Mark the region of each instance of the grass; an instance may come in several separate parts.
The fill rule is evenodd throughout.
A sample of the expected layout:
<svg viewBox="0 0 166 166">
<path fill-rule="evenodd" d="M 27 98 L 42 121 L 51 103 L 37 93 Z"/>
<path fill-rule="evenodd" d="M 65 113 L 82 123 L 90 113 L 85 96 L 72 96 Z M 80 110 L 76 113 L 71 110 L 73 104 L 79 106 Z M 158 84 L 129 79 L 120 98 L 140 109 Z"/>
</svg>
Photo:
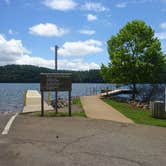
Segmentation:
<svg viewBox="0 0 166 166">
<path fill-rule="evenodd" d="M 157 126 L 166 127 L 166 119 L 156 119 L 151 116 L 151 112 L 148 110 L 144 110 L 137 108 L 132 107 L 130 104 L 119 102 L 112 100 L 108 99 L 104 99 L 105 102 L 110 105 L 123 114 L 127 117 L 133 120 L 135 123 L 142 124 Z"/>
<path fill-rule="evenodd" d="M 72 100 L 72 104 L 76 105 L 80 105 L 81 107 L 81 102 L 79 97 L 74 98 Z"/>
<path fill-rule="evenodd" d="M 50 112 L 45 112 L 44 115 L 44 117 L 68 117 L 69 116 L 68 112 L 58 112 L 56 115 L 56 112 L 52 111 L 48 111 Z M 81 112 L 72 112 L 72 116 L 86 117 L 85 113 L 83 111 Z M 35 116 L 40 117 L 41 115 L 41 113 L 40 112 L 36 112 L 35 115 Z"/>
</svg>

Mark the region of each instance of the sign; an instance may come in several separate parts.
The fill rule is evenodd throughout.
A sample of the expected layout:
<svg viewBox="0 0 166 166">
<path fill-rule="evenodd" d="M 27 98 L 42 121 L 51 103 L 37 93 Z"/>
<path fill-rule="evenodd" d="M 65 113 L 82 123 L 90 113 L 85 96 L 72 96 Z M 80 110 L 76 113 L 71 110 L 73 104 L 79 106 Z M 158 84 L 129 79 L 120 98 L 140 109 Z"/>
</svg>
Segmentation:
<svg viewBox="0 0 166 166">
<path fill-rule="evenodd" d="M 71 98 L 72 82 L 72 74 L 70 73 L 41 73 L 40 76 L 41 76 L 40 83 L 41 99 L 41 116 L 44 116 L 44 92 L 47 91 L 54 91 L 56 94 L 56 113 L 58 112 L 57 107 L 58 100 L 57 97 L 57 92 L 60 91 L 68 91 L 69 107 L 69 116 L 71 116 Z"/>
<path fill-rule="evenodd" d="M 71 91 L 72 87 L 72 75 L 69 73 L 41 73 L 40 76 L 41 74 L 40 89 L 42 91 Z"/>
</svg>

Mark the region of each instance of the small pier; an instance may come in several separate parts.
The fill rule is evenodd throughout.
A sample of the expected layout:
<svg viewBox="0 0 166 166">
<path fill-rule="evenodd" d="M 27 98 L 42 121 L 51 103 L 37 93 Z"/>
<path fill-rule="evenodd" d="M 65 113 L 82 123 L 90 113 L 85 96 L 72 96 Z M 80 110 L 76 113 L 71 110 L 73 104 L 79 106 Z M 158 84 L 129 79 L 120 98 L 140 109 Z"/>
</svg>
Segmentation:
<svg viewBox="0 0 166 166">
<path fill-rule="evenodd" d="M 40 93 L 36 90 L 27 90 L 27 91 L 24 98 L 24 107 L 22 113 L 28 113 L 37 112 L 41 111 L 41 97 Z M 45 111 L 50 111 L 55 109 L 53 107 L 49 105 L 44 101 L 44 107 Z"/>
<path fill-rule="evenodd" d="M 101 97 L 108 96 L 113 96 L 123 94 L 132 94 L 133 90 L 129 89 L 117 89 L 115 90 L 105 90 L 105 91 L 101 93 Z"/>
</svg>

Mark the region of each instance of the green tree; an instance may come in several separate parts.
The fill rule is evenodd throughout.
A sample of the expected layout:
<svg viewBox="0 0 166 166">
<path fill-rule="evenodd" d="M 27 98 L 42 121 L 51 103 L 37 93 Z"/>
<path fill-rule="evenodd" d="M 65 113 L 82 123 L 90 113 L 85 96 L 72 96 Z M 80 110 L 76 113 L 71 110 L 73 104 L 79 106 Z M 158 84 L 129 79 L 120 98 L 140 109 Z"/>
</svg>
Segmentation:
<svg viewBox="0 0 166 166">
<path fill-rule="evenodd" d="M 145 24 L 145 22 L 139 20 L 135 20 L 127 23 L 119 32 L 116 36 L 112 36 L 107 42 L 108 46 L 108 50 L 110 61 L 108 64 L 108 66 L 102 65 L 101 70 L 101 74 L 104 80 L 108 82 L 115 83 L 132 84 L 133 90 L 133 99 L 135 99 L 136 89 L 136 83 L 153 83 L 158 82 L 159 76 L 164 67 L 165 57 L 161 50 L 161 44 L 158 38 L 155 37 L 153 29 Z"/>
</svg>

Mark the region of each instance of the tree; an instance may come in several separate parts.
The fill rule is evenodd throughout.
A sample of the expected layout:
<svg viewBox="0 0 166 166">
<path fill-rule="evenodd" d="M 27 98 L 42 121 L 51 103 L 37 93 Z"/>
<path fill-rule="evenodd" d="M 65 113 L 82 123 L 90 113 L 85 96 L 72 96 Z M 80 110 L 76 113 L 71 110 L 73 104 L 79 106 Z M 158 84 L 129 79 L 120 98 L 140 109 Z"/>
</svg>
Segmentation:
<svg viewBox="0 0 166 166">
<path fill-rule="evenodd" d="M 153 29 L 145 24 L 145 22 L 139 20 L 135 20 L 128 23 L 121 29 L 117 35 L 111 37 L 107 42 L 110 61 L 108 64 L 108 66 L 102 65 L 101 70 L 101 74 L 104 80 L 111 83 L 115 83 L 132 84 L 133 92 L 133 98 L 135 101 L 136 87 L 136 83 L 153 83 L 158 82 L 159 76 L 164 67 L 165 63 L 165 57 L 161 50 L 161 44 L 158 38 L 155 37 Z"/>
</svg>

